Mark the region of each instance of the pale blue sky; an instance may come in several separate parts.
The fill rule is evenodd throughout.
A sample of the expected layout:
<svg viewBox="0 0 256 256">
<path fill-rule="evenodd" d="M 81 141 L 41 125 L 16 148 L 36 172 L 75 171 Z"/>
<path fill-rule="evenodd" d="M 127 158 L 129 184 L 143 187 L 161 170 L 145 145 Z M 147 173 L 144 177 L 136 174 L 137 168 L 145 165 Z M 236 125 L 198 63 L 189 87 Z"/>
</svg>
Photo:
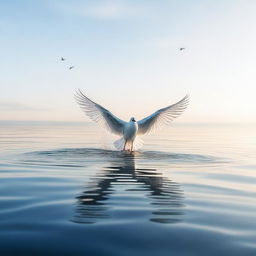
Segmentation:
<svg viewBox="0 0 256 256">
<path fill-rule="evenodd" d="M 0 94 L 0 120 L 35 120 L 78 121 L 87 120 L 73 100 L 73 94 L 76 88 L 80 88 L 91 98 L 124 119 L 134 116 L 138 119 L 178 100 L 188 92 L 191 96 L 191 105 L 183 116 L 179 118 L 179 122 L 256 122 L 256 104 L 255 100 L 256 86 L 256 1 L 242 0 L 206 1 L 180 0 L 172 1 L 162 0 L 126 1 L 122 0 L 108 1 L 22 0 L 0 1 L 0 53 L 1 59 Z M 76 65 L 72 71 L 68 70 L 68 65 Z M 186 47 L 185 51 L 179 51 L 178 47 Z M 59 61 L 62 56 L 66 58 L 65 62 Z"/>
</svg>

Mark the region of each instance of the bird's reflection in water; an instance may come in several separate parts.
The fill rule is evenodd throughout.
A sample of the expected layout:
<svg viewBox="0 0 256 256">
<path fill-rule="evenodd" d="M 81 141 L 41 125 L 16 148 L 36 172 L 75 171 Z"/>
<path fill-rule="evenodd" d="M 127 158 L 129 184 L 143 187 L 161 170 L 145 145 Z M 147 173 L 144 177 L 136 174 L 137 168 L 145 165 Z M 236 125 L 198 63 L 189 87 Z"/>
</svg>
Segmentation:
<svg viewBox="0 0 256 256">
<path fill-rule="evenodd" d="M 118 156 L 113 166 L 104 168 L 101 174 L 93 178 L 82 193 L 77 198 L 77 203 L 75 216 L 73 217 L 72 221 L 78 223 L 95 223 L 107 218 L 115 218 L 112 213 L 114 212 L 116 204 L 110 203 L 111 199 L 111 196 L 119 194 L 120 203 L 126 202 L 125 208 L 129 213 L 129 218 L 136 218 L 136 216 L 131 216 L 133 213 L 132 209 L 142 209 L 143 212 L 148 211 L 146 218 L 153 222 L 164 223 L 175 223 L 182 220 L 183 210 L 183 194 L 179 184 L 172 181 L 165 177 L 155 169 L 141 169 L 135 167 L 135 159 L 134 155 L 128 155 L 124 154 Z M 138 200 L 138 195 L 143 197 L 143 200 L 135 201 Z M 124 193 L 124 197 L 122 198 L 123 193 Z"/>
</svg>

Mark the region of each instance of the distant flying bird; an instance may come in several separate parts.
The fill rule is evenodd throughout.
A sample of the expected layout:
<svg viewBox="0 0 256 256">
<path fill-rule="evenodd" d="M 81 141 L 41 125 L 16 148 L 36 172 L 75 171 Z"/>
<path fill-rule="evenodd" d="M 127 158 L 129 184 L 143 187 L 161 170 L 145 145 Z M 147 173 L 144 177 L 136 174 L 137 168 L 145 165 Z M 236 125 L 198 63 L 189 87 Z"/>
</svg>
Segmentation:
<svg viewBox="0 0 256 256">
<path fill-rule="evenodd" d="M 74 66 L 70 66 L 69 69 L 70 70 L 74 68 Z"/>
<path fill-rule="evenodd" d="M 185 49 L 186 48 L 183 47 L 179 48 L 180 51 L 185 50 Z"/>
<path fill-rule="evenodd" d="M 62 57 L 61 56 L 61 61 L 65 61 L 66 59 Z"/>
<path fill-rule="evenodd" d="M 76 101 L 80 107 L 90 119 L 102 125 L 106 128 L 112 133 L 122 137 L 113 143 L 116 149 L 125 151 L 128 146 L 128 151 L 132 151 L 138 149 L 143 145 L 143 141 L 136 135 L 141 135 L 148 134 L 155 131 L 159 129 L 163 126 L 169 124 L 172 120 L 180 115 L 186 108 L 189 102 L 189 96 L 187 95 L 175 104 L 166 107 L 158 110 L 149 116 L 137 122 L 134 117 L 131 117 L 129 122 L 125 122 L 114 115 L 109 111 L 100 105 L 91 100 L 87 97 L 79 90 L 74 95 Z"/>
</svg>

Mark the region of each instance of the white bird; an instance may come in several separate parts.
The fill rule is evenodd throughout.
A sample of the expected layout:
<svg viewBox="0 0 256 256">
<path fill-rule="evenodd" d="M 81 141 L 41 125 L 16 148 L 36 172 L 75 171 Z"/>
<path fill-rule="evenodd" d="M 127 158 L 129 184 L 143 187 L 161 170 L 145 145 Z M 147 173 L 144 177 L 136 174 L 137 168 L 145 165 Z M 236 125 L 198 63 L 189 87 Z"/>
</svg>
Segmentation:
<svg viewBox="0 0 256 256">
<path fill-rule="evenodd" d="M 189 102 L 189 96 L 187 95 L 176 103 L 166 107 L 158 110 L 149 116 L 137 122 L 134 117 L 131 117 L 129 122 L 124 121 L 120 119 L 114 115 L 109 111 L 100 105 L 94 102 L 87 97 L 79 89 L 74 96 L 77 102 L 81 108 L 90 119 L 102 125 L 106 128 L 112 133 L 122 137 L 114 142 L 115 147 L 119 150 L 125 151 L 128 145 L 128 150 L 132 152 L 134 148 L 135 150 L 141 147 L 144 142 L 136 136 L 148 134 L 160 129 L 163 126 L 169 124 L 172 120 L 180 115 L 186 108 Z"/>
</svg>

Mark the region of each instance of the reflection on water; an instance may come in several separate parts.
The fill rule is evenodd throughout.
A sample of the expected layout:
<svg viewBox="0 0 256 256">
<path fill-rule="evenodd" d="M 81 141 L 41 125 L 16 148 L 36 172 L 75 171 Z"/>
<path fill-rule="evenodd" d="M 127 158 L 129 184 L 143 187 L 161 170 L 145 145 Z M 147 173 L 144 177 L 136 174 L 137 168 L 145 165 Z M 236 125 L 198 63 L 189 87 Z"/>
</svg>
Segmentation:
<svg viewBox="0 0 256 256">
<path fill-rule="evenodd" d="M 190 154 L 167 153 L 155 151 L 134 152 L 133 154 L 108 150 L 89 148 L 65 148 L 56 150 L 44 151 L 36 151 L 18 155 L 13 159 L 8 160 L 13 164 L 17 164 L 28 167 L 44 168 L 44 172 L 51 170 L 49 175 L 61 175 L 64 179 L 68 178 L 75 179 L 82 179 L 84 184 L 81 189 L 81 192 L 72 196 L 76 199 L 75 211 L 74 216 L 69 219 L 74 223 L 82 223 L 86 224 L 99 223 L 104 223 L 110 221 L 133 221 L 140 217 L 140 221 L 149 221 L 157 223 L 176 223 L 182 221 L 183 216 L 184 198 L 184 194 L 179 184 L 164 176 L 157 168 L 157 163 L 161 163 L 163 160 L 171 165 L 178 165 L 192 163 L 213 163 L 218 160 L 209 156 Z M 149 165 L 145 166 L 140 163 L 146 161 Z M 156 168 L 147 168 L 152 166 Z"/>
<path fill-rule="evenodd" d="M 89 148 L 66 148 L 54 150 L 30 152 L 16 156 L 14 160 L 8 160 L 13 164 L 18 164 L 26 167 L 45 168 L 44 170 L 51 170 L 48 175 L 61 175 L 64 179 L 69 178 L 73 179 L 78 177 L 83 179 L 84 186 L 79 194 L 73 195 L 76 199 L 75 212 L 73 217 L 71 217 L 71 221 L 75 223 L 103 223 L 109 221 L 120 221 L 135 220 L 139 217 L 141 221 L 149 221 L 157 223 L 176 223 L 182 221 L 183 216 L 184 194 L 179 184 L 167 178 L 158 169 L 158 164 L 164 163 L 169 166 L 175 166 L 175 168 L 182 165 L 215 164 L 223 160 L 212 156 L 193 154 L 184 154 L 153 151 L 136 152 L 132 154 L 108 150 Z"/>
<path fill-rule="evenodd" d="M 173 223 L 181 221 L 183 201 L 183 193 L 178 184 L 162 176 L 162 174 L 155 169 L 143 168 L 145 169 L 136 168 L 134 155 L 119 154 L 119 159 L 112 166 L 104 168 L 100 176 L 92 178 L 90 184 L 84 188 L 84 190 L 77 198 L 76 216 L 71 221 L 78 223 L 95 223 L 101 219 L 110 218 L 112 214 L 109 214 L 111 205 L 108 202 L 112 195 L 118 193 L 120 187 L 124 187 L 124 195 L 120 198 L 126 201 L 125 208 L 134 208 L 134 200 L 138 199 L 139 196 L 147 197 L 148 201 L 145 202 L 144 200 L 140 202 L 140 207 L 145 209 L 149 208 L 151 212 L 150 221 L 161 223 Z M 136 198 L 132 200 L 128 198 L 132 194 L 136 194 Z"/>
</svg>

